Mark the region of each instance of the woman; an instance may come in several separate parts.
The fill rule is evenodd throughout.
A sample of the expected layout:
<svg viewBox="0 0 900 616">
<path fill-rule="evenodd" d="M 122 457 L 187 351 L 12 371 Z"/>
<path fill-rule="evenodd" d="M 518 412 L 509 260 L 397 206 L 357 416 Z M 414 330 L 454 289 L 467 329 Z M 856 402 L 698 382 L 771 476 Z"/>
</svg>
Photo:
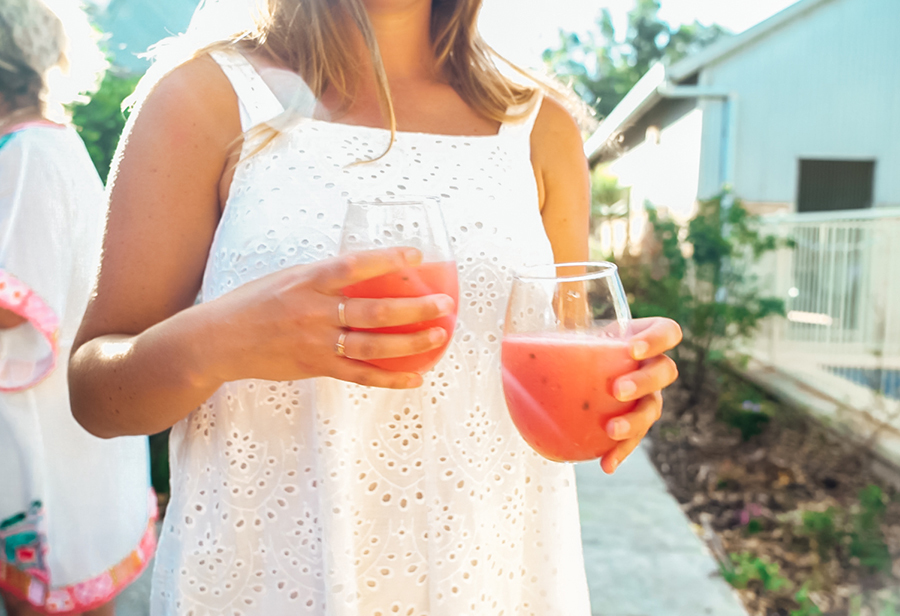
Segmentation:
<svg viewBox="0 0 900 616">
<path fill-rule="evenodd" d="M 534 260 L 578 261 L 587 257 L 589 182 L 578 129 L 558 102 L 500 76 L 474 26 L 481 0 L 271 0 L 256 28 L 205 49 L 164 76 L 140 102 L 125 135 L 111 193 L 111 211 L 99 290 L 86 315 L 71 362 L 73 410 L 85 428 L 101 436 L 153 433 L 171 425 L 172 493 L 155 571 L 152 611 L 157 614 L 574 614 L 589 614 L 572 468 L 543 460 L 522 441 L 508 417 L 499 378 L 500 327 L 513 268 Z M 451 310 L 450 297 L 437 295 L 411 300 L 343 299 L 343 286 L 419 262 L 417 251 L 388 250 L 335 258 L 346 199 L 403 192 L 440 195 L 459 267 L 461 295 L 458 330 L 392 336 L 348 329 L 421 322 Z M 642 323 L 632 349 L 644 366 L 616 383 L 620 398 L 641 399 L 636 411 L 607 427 L 619 444 L 602 462 L 609 473 L 629 454 L 661 412 L 659 390 L 675 378 L 674 366 L 661 354 L 681 338 L 677 324 L 660 319 Z M 449 350 L 433 372 L 423 375 L 379 370 L 363 360 L 412 354 L 441 346 L 452 333 Z M 292 112 L 291 76 L 316 98 L 309 118 Z"/>
<path fill-rule="evenodd" d="M 114 614 L 112 598 L 138 575 L 152 555 L 155 541 L 155 500 L 150 500 L 146 438 L 130 437 L 108 442 L 89 434 L 74 421 L 69 407 L 66 360 L 98 270 L 106 205 L 103 186 L 78 135 L 72 128 L 49 120 L 62 117 L 63 87 L 76 92 L 96 87 L 98 70 L 104 66 L 83 13 L 56 14 L 41 0 L 4 0 L 0 5 L 0 596 L 9 616 L 37 614 Z M 66 77 L 61 71 L 71 59 L 73 68 Z"/>
</svg>

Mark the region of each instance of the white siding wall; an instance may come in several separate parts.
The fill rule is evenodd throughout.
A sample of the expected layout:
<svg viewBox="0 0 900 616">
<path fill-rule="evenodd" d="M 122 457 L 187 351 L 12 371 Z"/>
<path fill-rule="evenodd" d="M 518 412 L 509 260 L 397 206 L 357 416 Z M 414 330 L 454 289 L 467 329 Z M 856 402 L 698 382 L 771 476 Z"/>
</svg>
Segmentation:
<svg viewBox="0 0 900 616">
<path fill-rule="evenodd" d="M 900 205 L 900 109 L 900 48 L 895 37 L 900 18 L 900 0 L 833 0 L 703 70 L 701 84 L 737 93 L 736 161 L 733 182 L 736 194 L 744 200 L 759 202 L 795 202 L 797 190 L 799 158 L 844 159 L 876 159 L 875 206 Z M 722 102 L 711 100 L 706 103 L 700 195 L 704 197 L 718 190 Z"/>
<path fill-rule="evenodd" d="M 701 148 L 701 134 L 703 115 L 699 109 L 694 109 L 661 131 L 658 144 L 648 139 L 625 154 L 610 165 L 610 172 L 618 177 L 621 185 L 631 187 L 631 204 L 633 213 L 640 213 L 646 200 L 657 206 L 664 206 L 677 218 L 684 220 L 692 215 L 697 195 Z M 634 229 L 637 235 L 640 229 Z"/>
</svg>

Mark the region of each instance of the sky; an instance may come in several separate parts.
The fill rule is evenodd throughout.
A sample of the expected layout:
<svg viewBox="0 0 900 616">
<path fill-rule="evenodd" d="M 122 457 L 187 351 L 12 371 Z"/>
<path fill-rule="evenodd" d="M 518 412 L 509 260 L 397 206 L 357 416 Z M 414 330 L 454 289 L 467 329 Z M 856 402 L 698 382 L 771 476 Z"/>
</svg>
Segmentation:
<svg viewBox="0 0 900 616">
<path fill-rule="evenodd" d="M 479 28 L 486 39 L 499 53 L 515 63 L 532 68 L 540 67 L 542 50 L 557 44 L 559 29 L 581 33 L 589 30 L 603 7 L 609 8 L 618 33 L 623 33 L 627 24 L 627 14 L 635 4 L 634 0 L 484 0 Z M 674 26 L 698 21 L 706 25 L 716 23 L 736 33 L 747 29 L 793 4 L 797 0 L 661 0 L 660 17 Z"/>
</svg>

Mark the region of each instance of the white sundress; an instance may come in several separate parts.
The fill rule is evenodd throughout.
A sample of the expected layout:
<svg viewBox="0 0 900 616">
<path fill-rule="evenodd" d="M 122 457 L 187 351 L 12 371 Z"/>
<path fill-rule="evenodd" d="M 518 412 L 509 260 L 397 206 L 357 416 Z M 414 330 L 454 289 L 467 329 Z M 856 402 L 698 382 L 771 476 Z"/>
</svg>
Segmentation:
<svg viewBox="0 0 900 616">
<path fill-rule="evenodd" d="M 92 436 L 77 424 L 70 411 L 67 382 L 67 359 L 91 291 L 99 264 L 106 209 L 104 189 L 81 139 L 73 129 L 44 123 L 24 127 L 0 139 L 0 306 L 28 320 L 14 329 L 0 330 L 0 587 L 50 614 L 79 613 L 109 601 L 144 569 L 154 552 L 156 503 L 150 487 L 147 438 L 139 436 L 105 440 Z"/>
<path fill-rule="evenodd" d="M 505 124 L 495 136 L 450 136 L 400 132 L 388 155 L 374 163 L 348 167 L 348 163 L 382 153 L 389 137 L 388 131 L 306 119 L 237 166 L 224 212 L 211 247 L 202 288 L 202 301 L 210 301 L 245 283 L 293 265 L 314 262 L 336 254 L 346 200 L 387 193 L 439 195 L 458 266 L 460 286 L 459 322 L 447 353 L 418 390 L 395 391 L 367 388 L 330 379 L 283 382 L 250 380 L 228 383 L 172 429 L 170 444 L 172 490 L 155 567 L 151 614 L 207 615 L 448 616 L 588 616 L 590 611 L 582 552 L 573 467 L 543 460 L 521 439 L 508 416 L 500 379 L 500 337 L 512 269 L 526 262 L 553 260 L 540 215 L 529 145 L 536 110 L 521 124 Z M 237 92 L 244 130 L 281 114 L 282 107 L 255 69 L 238 53 L 213 54 Z M 243 152 L 252 152 L 257 144 L 249 138 Z"/>
</svg>

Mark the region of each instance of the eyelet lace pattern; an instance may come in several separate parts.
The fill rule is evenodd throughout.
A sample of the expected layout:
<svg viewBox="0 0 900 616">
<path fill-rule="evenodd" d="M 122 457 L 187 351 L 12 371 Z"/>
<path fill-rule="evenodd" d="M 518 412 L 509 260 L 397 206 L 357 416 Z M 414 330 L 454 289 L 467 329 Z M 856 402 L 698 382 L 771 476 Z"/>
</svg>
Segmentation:
<svg viewBox="0 0 900 616">
<path fill-rule="evenodd" d="M 528 144 L 532 119 L 487 138 L 400 133 L 389 154 L 377 162 L 348 167 L 385 149 L 386 131 L 305 120 L 237 167 L 227 206 L 211 249 L 203 285 L 203 300 L 209 301 L 249 281 L 293 265 L 313 262 L 336 254 L 346 200 L 395 193 L 439 195 L 460 272 L 459 323 L 447 353 L 420 389 L 409 391 L 378 390 L 327 379 L 293 382 L 244 381 L 229 383 L 172 430 L 172 495 L 157 557 L 152 614 L 216 615 L 441 616 L 587 616 L 590 612 L 583 563 L 573 469 L 543 460 L 524 443 L 508 417 L 500 379 L 501 328 L 513 267 L 553 257 L 542 226 Z M 240 94 L 256 78 L 250 68 L 218 58 Z M 243 112 L 250 123 L 257 106 L 241 97 Z"/>
</svg>

